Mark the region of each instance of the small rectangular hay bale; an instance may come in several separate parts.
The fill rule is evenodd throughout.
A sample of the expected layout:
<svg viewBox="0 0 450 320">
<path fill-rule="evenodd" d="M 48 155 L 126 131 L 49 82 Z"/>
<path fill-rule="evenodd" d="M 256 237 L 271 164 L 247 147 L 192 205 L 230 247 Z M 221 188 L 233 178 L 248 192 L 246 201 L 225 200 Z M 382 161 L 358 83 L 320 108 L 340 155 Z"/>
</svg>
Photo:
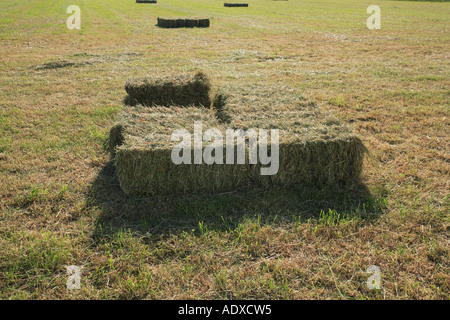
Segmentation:
<svg viewBox="0 0 450 320">
<path fill-rule="evenodd" d="M 175 28 L 176 26 L 176 20 L 169 18 L 162 18 L 158 17 L 157 20 L 157 25 L 162 28 Z M 174 22 L 175 20 L 175 24 Z"/>
<path fill-rule="evenodd" d="M 199 18 L 199 23 L 198 27 L 201 28 L 206 28 L 210 27 L 210 19 L 205 18 L 201 18 L 200 20 Z"/>
<path fill-rule="evenodd" d="M 178 19 L 176 20 L 177 24 L 176 23 L 177 28 L 182 28 L 186 27 L 186 19 Z"/>
<path fill-rule="evenodd" d="M 292 104 L 284 105 L 269 101 L 267 105 L 250 104 L 246 105 L 238 104 L 233 104 L 234 100 L 230 98 L 231 104 L 226 107 L 227 114 L 232 120 L 229 126 L 233 128 L 242 128 L 246 130 L 251 128 L 271 130 L 279 129 L 279 170 L 277 174 L 272 176 L 255 176 L 261 185 L 292 185 L 302 182 L 326 184 L 337 184 L 353 182 L 359 179 L 362 169 L 363 160 L 367 151 L 360 138 L 354 135 L 348 127 L 342 125 L 331 113 L 320 109 L 316 104 L 304 102 L 300 104 Z M 262 166 L 258 164 L 258 169 Z"/>
<path fill-rule="evenodd" d="M 224 3 L 224 6 L 227 7 L 247 7 L 250 6 L 246 3 Z"/>
<path fill-rule="evenodd" d="M 206 28 L 210 27 L 210 19 L 208 18 L 197 18 L 193 17 L 185 18 L 164 18 L 158 17 L 157 20 L 157 25 L 161 28 Z"/>
<path fill-rule="evenodd" d="M 157 105 L 166 105 L 187 106 L 192 105 L 206 107 L 210 107 L 211 103 L 210 96 L 211 83 L 205 74 L 199 72 L 194 75 L 185 75 L 174 77 L 159 78 L 157 77 L 131 78 L 126 81 L 125 89 L 128 94 L 127 101 L 130 105 L 140 104 L 148 106 Z"/>
<path fill-rule="evenodd" d="M 186 27 L 189 28 L 199 27 L 199 20 L 197 19 L 186 19 Z"/>
</svg>

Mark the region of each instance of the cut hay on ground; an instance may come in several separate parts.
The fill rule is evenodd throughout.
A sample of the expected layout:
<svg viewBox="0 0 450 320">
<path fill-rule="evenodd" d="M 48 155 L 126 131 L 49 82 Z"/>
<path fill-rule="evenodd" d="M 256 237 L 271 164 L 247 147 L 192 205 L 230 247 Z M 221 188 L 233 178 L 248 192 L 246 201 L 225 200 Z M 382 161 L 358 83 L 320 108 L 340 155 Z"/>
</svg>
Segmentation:
<svg viewBox="0 0 450 320">
<path fill-rule="evenodd" d="M 161 27 L 162 28 L 195 28 L 193 27 L 202 28 L 206 28 L 210 27 L 210 19 L 206 18 L 162 18 L 158 17 L 157 20 L 157 26 Z"/>
<path fill-rule="evenodd" d="M 125 85 L 125 89 L 128 94 L 125 102 L 130 105 L 142 104 L 147 106 L 158 105 L 188 106 L 193 105 L 197 106 L 210 107 L 211 102 L 210 95 L 210 81 L 203 73 L 199 72 L 193 76 L 187 75 L 175 77 L 158 78 L 154 77 L 136 78 L 128 79 Z"/>
</svg>

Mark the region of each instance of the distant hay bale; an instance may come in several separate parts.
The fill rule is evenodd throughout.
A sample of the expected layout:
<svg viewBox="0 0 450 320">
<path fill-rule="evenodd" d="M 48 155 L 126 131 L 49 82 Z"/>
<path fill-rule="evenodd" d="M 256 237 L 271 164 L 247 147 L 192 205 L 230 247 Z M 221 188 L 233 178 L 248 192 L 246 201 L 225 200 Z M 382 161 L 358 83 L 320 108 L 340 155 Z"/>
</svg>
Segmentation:
<svg viewBox="0 0 450 320">
<path fill-rule="evenodd" d="M 179 28 L 185 28 L 186 26 L 186 19 L 177 19 L 176 22 L 176 27 Z"/>
<path fill-rule="evenodd" d="M 136 3 L 150 3 L 154 4 L 157 3 L 157 0 L 136 0 Z"/>
<path fill-rule="evenodd" d="M 199 72 L 192 76 L 187 75 L 175 77 L 159 78 L 154 77 L 136 78 L 128 79 L 125 85 L 125 89 L 128 94 L 127 101 L 130 105 L 140 104 L 148 106 L 157 105 L 165 105 L 188 106 L 193 105 L 197 106 L 210 107 L 211 102 L 210 97 L 210 89 L 211 87 L 209 79 L 203 73 Z"/>
<path fill-rule="evenodd" d="M 199 20 L 199 27 L 202 28 L 206 28 L 210 27 L 210 19 L 205 18 L 201 18 L 197 20 Z"/>
<path fill-rule="evenodd" d="M 158 16 L 157 21 L 157 25 L 162 28 L 175 28 L 177 27 L 176 23 L 176 19 L 160 18 Z"/>
<path fill-rule="evenodd" d="M 246 3 L 224 3 L 224 6 L 227 7 L 248 7 L 248 4 Z"/>
<path fill-rule="evenodd" d="M 197 19 L 186 19 L 186 27 L 189 28 L 199 27 L 199 20 Z"/>
<path fill-rule="evenodd" d="M 157 25 L 162 28 L 206 28 L 210 27 L 210 19 L 206 18 L 164 18 L 158 17 L 157 20 Z"/>
<path fill-rule="evenodd" d="M 192 107 L 159 107 L 151 108 L 139 106 L 125 108 L 119 115 L 118 122 L 111 130 L 110 144 L 115 163 L 118 181 L 126 194 L 168 194 L 213 193 L 257 186 L 269 186 L 274 185 L 293 186 L 303 183 L 338 184 L 356 181 L 360 176 L 366 149 L 359 138 L 352 135 L 347 128 L 340 126 L 338 122 L 311 110 L 306 104 L 303 110 L 295 107 L 281 110 L 262 111 L 258 113 L 249 113 L 250 108 L 243 106 L 229 106 L 221 111 L 230 113 L 231 122 L 225 123 L 218 118 L 215 109 Z M 214 128 L 221 132 L 225 141 L 226 129 L 279 129 L 279 169 L 277 174 L 262 176 L 260 169 L 268 166 L 260 164 L 249 164 L 248 140 L 245 149 L 245 164 L 226 164 L 226 151 L 224 147 L 224 164 L 183 164 L 175 165 L 171 158 L 172 149 L 180 142 L 171 142 L 171 134 L 177 129 L 185 129 L 193 136 L 194 121 L 203 121 L 203 131 Z M 215 100 L 220 105 L 224 98 L 216 96 Z M 209 145 L 204 141 L 202 152 Z M 235 157 L 238 146 L 234 146 Z M 274 147 L 269 143 L 269 149 Z"/>
</svg>

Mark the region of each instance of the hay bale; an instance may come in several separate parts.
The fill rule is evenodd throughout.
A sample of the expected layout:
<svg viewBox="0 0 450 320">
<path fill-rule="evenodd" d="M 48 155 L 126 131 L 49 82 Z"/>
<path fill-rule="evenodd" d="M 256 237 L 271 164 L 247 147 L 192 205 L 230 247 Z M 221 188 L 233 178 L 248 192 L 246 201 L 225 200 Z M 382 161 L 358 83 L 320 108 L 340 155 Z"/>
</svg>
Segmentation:
<svg viewBox="0 0 450 320">
<path fill-rule="evenodd" d="M 196 27 L 201 28 L 206 28 L 210 26 L 210 19 L 206 18 L 164 18 L 158 17 L 157 20 L 157 26 L 161 27 L 162 28 L 192 28 Z"/>
<path fill-rule="evenodd" d="M 199 18 L 199 23 L 198 27 L 202 28 L 206 28 L 210 27 L 210 19 L 205 18 L 201 18 L 200 20 Z"/>
<path fill-rule="evenodd" d="M 157 194 L 188 193 L 204 192 L 209 193 L 231 188 L 235 185 L 239 184 L 239 180 L 245 175 L 245 167 L 229 165 L 185 164 L 175 165 L 172 161 L 171 156 L 172 150 L 178 142 L 171 142 L 171 136 L 175 129 L 185 128 L 193 133 L 194 121 L 202 120 L 204 128 L 218 128 L 221 132 L 224 128 L 215 117 L 213 110 L 204 108 L 188 107 L 182 109 L 175 107 L 146 108 L 141 106 L 127 108 L 119 116 L 119 123 L 126 123 L 125 129 L 122 133 L 122 144 L 115 146 L 115 162 L 117 177 L 124 192 L 128 194 L 140 194 L 144 193 Z"/>
<path fill-rule="evenodd" d="M 186 19 L 186 27 L 189 28 L 199 27 L 199 19 Z"/>
<path fill-rule="evenodd" d="M 136 3 L 149 3 L 153 4 L 157 3 L 157 0 L 136 0 Z"/>
<path fill-rule="evenodd" d="M 125 85 L 125 89 L 128 94 L 127 101 L 130 105 L 141 104 L 148 106 L 157 105 L 165 105 L 188 106 L 192 105 L 206 107 L 210 107 L 211 103 L 210 96 L 210 89 L 211 87 L 209 79 L 203 73 L 199 72 L 192 76 L 187 75 L 169 78 L 158 78 L 154 77 L 136 78 L 128 79 Z"/>
<path fill-rule="evenodd" d="M 248 4 L 246 3 L 224 3 L 224 6 L 227 7 L 248 7 Z"/>
<path fill-rule="evenodd" d="M 267 98 L 267 104 L 255 102 L 251 104 L 243 104 L 239 97 L 228 97 L 226 111 L 232 120 L 229 127 L 246 129 L 250 128 L 279 129 L 279 170 L 277 174 L 272 176 L 257 176 L 258 184 L 265 185 L 293 185 L 303 182 L 308 182 L 324 184 L 338 184 L 354 182 L 359 179 L 362 169 L 363 160 L 367 150 L 360 139 L 352 133 L 348 127 L 342 125 L 332 114 L 321 109 L 315 103 L 302 102 L 282 104 Z M 262 168 L 259 163 L 254 169 Z"/>
<path fill-rule="evenodd" d="M 158 16 L 157 21 L 157 25 L 162 28 L 177 28 L 177 19 L 165 18 L 159 18 Z"/>
<path fill-rule="evenodd" d="M 326 115 L 321 114 L 310 105 L 306 105 L 300 107 L 296 106 L 254 112 L 253 106 L 231 105 L 225 109 L 231 116 L 231 123 L 225 123 L 218 118 L 214 108 L 184 107 L 186 108 L 168 107 L 147 108 L 142 106 L 130 107 L 120 113 L 117 125 L 111 131 L 111 141 L 120 141 L 118 144 L 111 143 L 115 151 L 116 172 L 122 189 L 128 194 L 174 194 L 223 192 L 237 188 L 247 188 L 252 186 L 295 185 L 308 182 L 312 183 L 331 184 L 356 181 L 361 173 L 363 160 L 366 150 L 360 139 Z M 198 119 L 203 121 L 203 131 L 212 128 L 218 129 L 226 142 L 225 132 L 227 128 L 240 129 L 279 129 L 279 169 L 276 175 L 261 175 L 261 169 L 268 165 L 249 164 L 249 146 L 247 140 L 245 148 L 245 164 L 226 164 L 226 153 L 223 149 L 224 164 L 186 164 L 173 164 L 171 157 L 172 150 L 179 142 L 171 142 L 171 134 L 177 129 L 187 129 L 192 137 L 194 124 Z M 209 145 L 203 141 L 202 152 Z M 234 152 L 236 160 L 237 146 L 234 146 Z M 269 143 L 268 149 L 275 148 Z"/>
<path fill-rule="evenodd" d="M 178 28 L 182 28 L 186 27 L 186 19 L 177 19 L 176 22 L 176 27 Z"/>
</svg>

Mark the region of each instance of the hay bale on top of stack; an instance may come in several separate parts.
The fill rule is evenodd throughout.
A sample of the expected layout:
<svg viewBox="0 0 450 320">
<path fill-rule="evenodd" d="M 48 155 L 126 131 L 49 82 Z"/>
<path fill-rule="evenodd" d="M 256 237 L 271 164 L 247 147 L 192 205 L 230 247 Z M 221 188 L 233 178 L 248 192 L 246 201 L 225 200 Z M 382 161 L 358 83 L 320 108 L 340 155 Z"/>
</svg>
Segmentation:
<svg viewBox="0 0 450 320">
<path fill-rule="evenodd" d="M 165 106 L 171 105 L 182 106 L 187 106 L 191 105 L 209 107 L 211 103 L 210 96 L 210 91 L 211 85 L 209 80 L 203 73 L 199 72 L 194 75 L 182 75 L 175 77 L 167 77 L 163 78 L 151 76 L 147 77 L 127 79 L 125 89 L 128 95 L 126 99 L 127 103 L 132 105 L 139 104 L 150 106 L 156 105 Z"/>
<path fill-rule="evenodd" d="M 203 73 L 193 76 L 185 76 L 172 79 L 147 78 L 127 81 L 126 90 L 141 104 L 126 107 L 119 115 L 116 125 L 111 129 L 110 136 L 111 155 L 114 159 L 119 183 L 126 194 L 165 194 L 210 193 L 221 192 L 237 188 L 264 185 L 292 185 L 308 182 L 326 183 L 331 184 L 358 180 L 361 171 L 363 158 L 366 150 L 361 141 L 335 119 L 319 110 L 314 104 L 303 102 L 276 106 L 245 103 L 237 96 L 231 96 L 225 107 L 223 96 L 217 95 L 210 100 L 210 82 Z M 226 164 L 226 147 L 223 148 L 223 164 L 194 164 L 193 151 L 191 155 L 191 164 L 173 164 L 171 156 L 173 148 L 180 142 L 171 142 L 171 134 L 178 129 L 185 129 L 193 136 L 194 122 L 202 119 L 203 131 L 213 128 L 218 129 L 226 141 L 226 129 L 279 129 L 279 170 L 275 175 L 263 176 L 260 169 L 268 165 L 249 164 L 248 139 L 245 147 L 245 164 Z M 202 153 L 210 144 L 203 142 Z M 234 153 L 236 158 L 238 145 L 234 145 Z"/>
</svg>

